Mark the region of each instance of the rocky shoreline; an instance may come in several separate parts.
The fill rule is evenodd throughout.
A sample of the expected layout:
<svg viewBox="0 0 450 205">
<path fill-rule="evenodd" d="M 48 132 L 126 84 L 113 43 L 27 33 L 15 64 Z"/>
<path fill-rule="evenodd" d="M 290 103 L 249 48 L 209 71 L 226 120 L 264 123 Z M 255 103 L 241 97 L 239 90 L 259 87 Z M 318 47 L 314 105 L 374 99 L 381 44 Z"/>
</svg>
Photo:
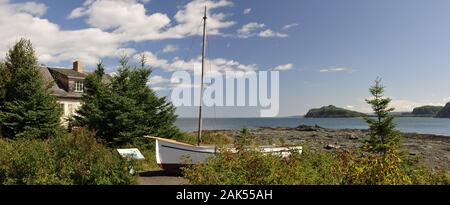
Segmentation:
<svg viewBox="0 0 450 205">
<path fill-rule="evenodd" d="M 300 144 L 305 145 L 312 150 L 321 150 L 332 151 L 340 149 L 352 149 L 361 147 L 366 139 L 368 139 L 367 130 L 349 129 L 330 129 L 317 126 L 310 126 L 302 125 L 295 128 L 274 127 L 262 127 L 254 129 L 250 129 L 250 133 L 262 144 Z M 421 163 L 426 166 L 433 168 L 450 170 L 450 136 L 444 136 L 428 134 L 403 133 L 403 146 L 412 155 L 418 156 L 422 157 Z M 215 130 L 205 132 L 219 132 L 224 134 L 232 139 L 236 139 L 240 135 L 240 130 Z"/>
</svg>

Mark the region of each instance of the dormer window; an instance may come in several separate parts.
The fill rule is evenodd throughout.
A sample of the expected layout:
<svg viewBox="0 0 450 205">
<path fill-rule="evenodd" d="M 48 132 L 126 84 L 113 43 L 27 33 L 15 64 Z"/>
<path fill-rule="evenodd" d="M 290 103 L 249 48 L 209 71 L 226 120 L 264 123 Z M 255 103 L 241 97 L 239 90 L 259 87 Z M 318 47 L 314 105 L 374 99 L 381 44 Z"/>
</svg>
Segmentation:
<svg viewBox="0 0 450 205">
<path fill-rule="evenodd" d="M 83 92 L 84 84 L 83 86 L 83 81 L 75 81 L 75 92 Z"/>
</svg>

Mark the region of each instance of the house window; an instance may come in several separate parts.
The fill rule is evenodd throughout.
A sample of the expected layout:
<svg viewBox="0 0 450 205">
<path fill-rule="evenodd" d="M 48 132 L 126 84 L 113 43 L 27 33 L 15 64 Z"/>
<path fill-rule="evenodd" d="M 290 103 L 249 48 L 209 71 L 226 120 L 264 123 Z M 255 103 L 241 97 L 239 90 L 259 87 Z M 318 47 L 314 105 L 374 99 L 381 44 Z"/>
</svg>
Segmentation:
<svg viewBox="0 0 450 205">
<path fill-rule="evenodd" d="M 83 86 L 83 81 L 75 81 L 75 92 L 83 92 L 84 84 Z"/>
</svg>

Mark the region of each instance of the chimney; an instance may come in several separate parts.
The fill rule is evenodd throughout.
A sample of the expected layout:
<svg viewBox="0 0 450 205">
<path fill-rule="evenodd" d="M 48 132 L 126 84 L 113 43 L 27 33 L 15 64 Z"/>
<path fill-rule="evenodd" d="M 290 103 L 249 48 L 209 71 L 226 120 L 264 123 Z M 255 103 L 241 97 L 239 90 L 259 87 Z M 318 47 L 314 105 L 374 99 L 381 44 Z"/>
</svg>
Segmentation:
<svg viewBox="0 0 450 205">
<path fill-rule="evenodd" d="M 82 61 L 77 60 L 73 62 L 73 70 L 80 73 L 83 73 L 83 66 L 81 62 Z"/>
</svg>

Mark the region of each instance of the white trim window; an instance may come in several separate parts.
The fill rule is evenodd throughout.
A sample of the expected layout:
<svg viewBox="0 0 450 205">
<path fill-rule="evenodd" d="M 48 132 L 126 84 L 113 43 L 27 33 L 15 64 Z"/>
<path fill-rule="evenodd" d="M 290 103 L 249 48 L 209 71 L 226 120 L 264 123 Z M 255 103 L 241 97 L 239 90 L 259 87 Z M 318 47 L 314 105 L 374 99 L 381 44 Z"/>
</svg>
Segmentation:
<svg viewBox="0 0 450 205">
<path fill-rule="evenodd" d="M 75 92 L 83 92 L 83 90 L 84 86 L 83 81 L 75 81 Z"/>
</svg>

